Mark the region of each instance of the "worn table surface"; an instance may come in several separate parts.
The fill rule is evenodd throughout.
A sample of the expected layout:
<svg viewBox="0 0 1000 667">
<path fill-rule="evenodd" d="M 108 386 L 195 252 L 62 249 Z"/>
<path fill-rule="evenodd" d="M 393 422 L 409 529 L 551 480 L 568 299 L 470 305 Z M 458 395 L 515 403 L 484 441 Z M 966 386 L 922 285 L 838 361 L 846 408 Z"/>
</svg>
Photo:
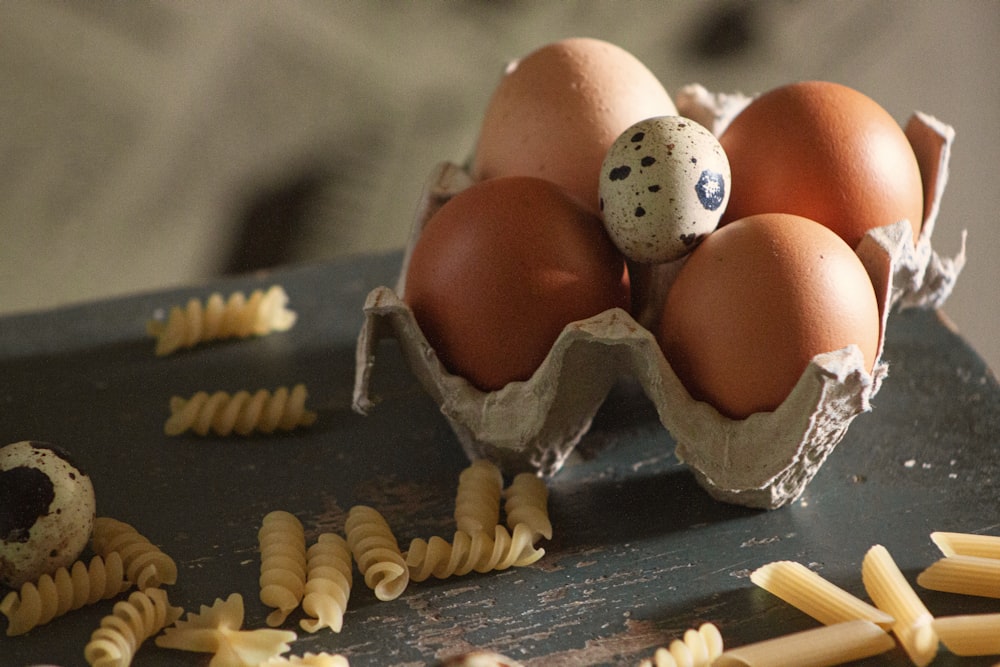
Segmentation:
<svg viewBox="0 0 1000 667">
<path fill-rule="evenodd" d="M 322 531 L 341 531 L 347 510 L 356 503 L 372 505 L 384 513 L 404 547 L 412 537 L 451 536 L 455 484 L 467 461 L 443 418 L 411 377 L 391 341 L 383 342 L 373 384 L 382 401 L 367 418 L 350 411 L 355 342 L 366 292 L 394 281 L 400 255 L 390 254 L 36 314 L 0 319 L 0 439 L 43 439 L 69 448 L 94 481 L 100 514 L 130 522 L 179 562 L 180 580 L 168 590 L 171 602 L 191 611 L 237 591 L 247 600 L 247 628 L 263 627 L 267 610 L 257 600 L 256 534 L 262 517 L 272 509 L 290 510 L 302 520 L 310 539 Z M 934 529 L 1000 534 L 1000 387 L 976 353 L 933 312 L 908 311 L 891 316 L 885 354 L 891 370 L 871 412 L 859 417 L 799 501 L 773 512 L 753 511 L 712 501 L 673 455 L 673 444 L 643 393 L 626 381 L 615 387 L 571 461 L 551 482 L 550 511 L 556 533 L 538 564 L 497 573 L 415 583 L 395 602 L 378 602 L 357 573 L 343 632 L 300 633 L 292 653 L 327 651 L 345 653 L 353 666 L 434 664 L 442 658 L 474 648 L 490 648 L 531 665 L 634 664 L 702 620 L 716 622 L 729 646 L 816 626 L 814 621 L 752 585 L 748 573 L 775 559 L 798 559 L 861 597 L 860 563 L 868 547 L 885 544 L 910 580 L 940 556 L 928 536 Z M 291 331 L 254 340 L 215 344 L 157 359 L 144 325 L 155 310 L 218 292 L 275 284 L 283 283 L 300 320 Z M 265 388 L 305 381 L 319 423 L 289 435 L 245 438 L 166 437 L 162 430 L 170 396 L 217 389 Z M 0 665 L 83 664 L 82 648 L 112 601 L 66 615 L 21 637 L 0 637 Z M 935 614 L 1000 611 L 1000 601 L 919 591 Z M 149 642 L 137 655 L 136 665 L 205 665 L 209 656 L 158 649 Z M 935 665 L 989 665 L 994 659 L 956 658 L 943 651 Z M 908 665 L 900 649 L 863 665 Z M 285 626 L 297 630 L 297 613 Z"/>
</svg>

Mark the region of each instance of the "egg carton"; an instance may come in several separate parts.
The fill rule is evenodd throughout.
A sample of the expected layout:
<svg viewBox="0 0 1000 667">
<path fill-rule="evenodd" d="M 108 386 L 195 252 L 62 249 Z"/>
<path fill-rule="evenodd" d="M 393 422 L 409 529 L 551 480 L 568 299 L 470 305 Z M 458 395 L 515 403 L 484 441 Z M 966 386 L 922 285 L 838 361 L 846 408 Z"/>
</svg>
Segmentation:
<svg viewBox="0 0 1000 667">
<path fill-rule="evenodd" d="M 858 415 L 870 410 L 888 369 L 881 355 L 888 315 L 893 308 L 937 308 L 947 299 L 965 261 L 965 232 L 957 256 L 945 259 L 932 250 L 930 240 L 946 181 L 953 128 L 923 113 L 915 112 L 905 129 L 917 156 L 925 186 L 925 221 L 916 245 L 907 220 L 870 231 L 856 249 L 874 284 L 881 314 L 881 334 L 873 372 L 866 372 L 862 352 L 854 345 L 814 357 L 785 401 L 772 412 L 760 412 L 740 420 L 728 419 L 707 403 L 692 399 L 664 356 L 648 325 L 657 320 L 667 288 L 684 260 L 647 268 L 633 285 L 637 316 L 616 308 L 566 326 L 533 376 L 487 393 L 445 369 L 404 300 L 408 260 L 426 221 L 451 197 L 474 182 L 462 166 L 443 162 L 433 169 L 421 199 L 395 288 L 380 286 L 369 292 L 364 307 L 364 320 L 357 342 L 353 409 L 367 415 L 376 404 L 370 388 L 380 339 L 395 337 L 412 373 L 435 401 L 470 459 L 487 458 L 509 473 L 532 471 L 545 476 L 556 474 L 588 429 L 611 388 L 624 377 L 636 380 L 656 408 L 660 421 L 676 442 L 676 456 L 688 466 L 701 486 L 715 499 L 748 507 L 774 509 L 797 499 Z M 712 94 L 697 83 L 682 88 L 675 98 L 681 114 L 701 123 L 718 135 L 751 98 L 740 95 Z"/>
</svg>

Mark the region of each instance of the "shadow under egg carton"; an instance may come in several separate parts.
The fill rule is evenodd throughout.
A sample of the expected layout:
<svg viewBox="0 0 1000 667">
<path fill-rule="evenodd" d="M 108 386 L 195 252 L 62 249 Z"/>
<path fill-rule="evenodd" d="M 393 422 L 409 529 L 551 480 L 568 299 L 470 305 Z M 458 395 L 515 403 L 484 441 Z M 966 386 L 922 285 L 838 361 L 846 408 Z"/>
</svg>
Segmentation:
<svg viewBox="0 0 1000 667">
<path fill-rule="evenodd" d="M 410 370 L 438 405 L 470 459 L 489 458 L 509 474 L 526 470 L 545 475 L 555 474 L 586 432 L 612 386 L 625 376 L 637 379 L 676 444 L 676 453 L 708 493 L 718 500 L 755 508 L 774 509 L 797 499 L 858 414 L 869 411 L 888 369 L 881 358 L 888 313 L 895 307 L 939 307 L 950 293 L 965 261 L 964 244 L 955 258 L 942 258 L 931 249 L 930 240 L 946 180 L 953 129 L 931 117 L 916 111 L 905 129 L 919 161 L 925 189 L 925 221 L 916 246 L 906 219 L 869 232 L 856 249 L 874 284 L 881 314 L 881 332 L 877 357 L 872 373 L 866 372 L 862 353 L 855 345 L 815 356 L 786 400 L 775 411 L 757 413 L 741 420 L 727 419 L 706 402 L 696 401 L 688 394 L 646 325 L 658 318 L 663 296 L 682 260 L 654 268 L 642 283 L 648 291 L 638 297 L 645 306 L 636 318 L 619 308 L 567 325 L 532 378 L 486 393 L 445 369 L 403 299 L 408 259 L 425 223 L 446 200 L 474 182 L 462 166 L 440 163 L 432 173 L 420 203 L 396 288 L 378 287 L 370 292 L 364 306 L 364 322 L 357 341 L 353 409 L 366 415 L 374 405 L 370 392 L 377 343 L 384 337 L 396 337 Z M 695 83 L 682 89 L 676 97 L 679 113 L 700 122 L 718 135 L 751 98 L 738 95 L 714 95 Z"/>
</svg>

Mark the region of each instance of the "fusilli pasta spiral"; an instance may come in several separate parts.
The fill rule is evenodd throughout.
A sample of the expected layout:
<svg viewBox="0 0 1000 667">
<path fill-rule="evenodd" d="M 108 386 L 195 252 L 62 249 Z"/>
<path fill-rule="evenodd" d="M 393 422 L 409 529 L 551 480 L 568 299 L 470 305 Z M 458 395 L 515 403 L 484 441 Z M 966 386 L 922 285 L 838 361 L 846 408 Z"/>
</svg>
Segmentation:
<svg viewBox="0 0 1000 667">
<path fill-rule="evenodd" d="M 644 660 L 640 662 L 640 667 L 709 667 L 715 659 L 721 655 L 724 647 L 722 638 L 717 626 L 711 623 L 704 623 L 696 630 L 691 628 L 684 633 L 683 640 L 676 639 L 670 643 L 669 648 L 658 648 L 651 660 Z"/>
<path fill-rule="evenodd" d="M 517 475 L 505 491 L 505 499 L 504 508 L 506 516 L 506 525 L 513 531 L 518 524 L 524 524 L 532 530 L 535 541 L 540 537 L 552 539 L 552 527 L 548 514 L 548 490 L 543 480 L 534 474 L 526 472 Z"/>
<path fill-rule="evenodd" d="M 275 627 L 283 623 L 289 614 L 298 607 L 304 597 L 307 567 L 306 550 L 304 532 L 301 522 L 289 512 L 277 510 L 269 513 L 264 517 L 258 536 L 261 558 L 259 584 L 261 603 L 276 609 L 265 619 L 268 625 Z"/>
<path fill-rule="evenodd" d="M 377 598 L 384 601 L 393 600 L 403 593 L 409 583 L 409 572 L 405 561 L 399 549 L 397 541 L 384 517 L 376 509 L 363 505 L 351 507 L 346 522 L 347 541 L 349 546 L 368 587 L 373 590 Z"/>
<path fill-rule="evenodd" d="M 273 393 L 262 388 L 253 394 L 244 390 L 231 395 L 221 390 L 211 394 L 203 391 L 198 392 L 188 399 L 173 397 L 170 402 L 171 415 L 164 424 L 164 432 L 168 435 L 178 435 L 190 429 L 203 437 L 211 431 L 220 436 L 228 436 L 232 434 L 247 435 L 256 431 L 269 434 L 277 430 L 292 430 L 300 426 L 311 426 L 317 418 L 316 413 L 305 408 L 307 393 L 306 387 L 301 383 L 295 385 L 290 392 L 287 387 L 279 387 Z"/>
<path fill-rule="evenodd" d="M 249 299 L 241 292 L 235 292 L 226 300 L 218 293 L 211 294 L 204 304 L 197 299 L 190 299 L 185 308 L 178 306 L 172 307 L 165 322 L 154 319 L 147 322 L 147 332 L 157 339 L 155 353 L 159 356 L 167 355 L 179 349 L 192 347 L 202 342 L 232 338 L 245 338 L 291 329 L 297 318 L 296 312 L 286 309 L 288 296 L 280 286 L 274 285 L 265 292 L 259 289 L 251 292 Z"/>
<path fill-rule="evenodd" d="M 109 517 L 99 517 L 94 520 L 92 543 L 95 553 L 107 557 L 116 552 L 121 556 L 128 579 L 135 584 L 138 589 L 155 588 L 176 583 L 178 573 L 175 561 L 137 531 L 132 525 Z"/>
<path fill-rule="evenodd" d="M 182 613 L 182 608 L 169 606 L 166 592 L 162 588 L 133 592 L 128 599 L 116 603 L 111 614 L 103 618 L 98 629 L 94 631 L 84 650 L 84 657 L 91 667 L 126 667 L 130 665 L 135 654 L 142 642 L 155 635 L 178 619 Z"/>
<path fill-rule="evenodd" d="M 96 555 L 87 566 L 83 561 L 75 561 L 69 570 L 63 566 L 50 575 L 45 573 L 35 582 L 25 582 L 18 591 L 11 591 L 0 602 L 0 610 L 8 619 L 7 636 L 13 636 L 23 634 L 40 625 L 46 624 L 57 617 L 103 599 L 112 598 L 128 589 L 131 584 L 126 580 L 122 558 L 116 553 L 111 553 L 105 558 Z"/>
<path fill-rule="evenodd" d="M 437 536 L 424 540 L 419 538 L 412 540 L 406 555 L 406 563 L 413 581 L 422 582 L 432 575 L 442 579 L 454 575 L 460 576 L 473 571 L 481 573 L 534 563 L 544 555 L 544 550 L 534 547 L 532 529 L 525 524 L 517 524 L 512 534 L 502 525 L 496 524 L 493 535 L 484 531 L 469 534 L 463 531 L 456 531 L 452 544 Z"/>
<path fill-rule="evenodd" d="M 460 473 L 454 511 L 454 516 L 458 530 L 471 534 L 481 531 L 491 531 L 499 521 L 500 507 L 503 485 L 503 478 L 499 468 L 489 461 L 480 458 Z"/>
<path fill-rule="evenodd" d="M 306 653 L 301 656 L 292 656 L 275 658 L 260 666 L 262 667 L 350 667 L 348 659 L 341 655 L 326 653 Z"/>
<path fill-rule="evenodd" d="M 350 593 L 353 575 L 351 554 L 345 539 L 339 535 L 331 533 L 323 533 L 307 550 L 307 577 L 302 605 L 303 611 L 313 618 L 300 620 L 300 626 L 308 632 L 315 632 L 324 627 L 328 627 L 335 632 L 340 632 Z"/>
</svg>

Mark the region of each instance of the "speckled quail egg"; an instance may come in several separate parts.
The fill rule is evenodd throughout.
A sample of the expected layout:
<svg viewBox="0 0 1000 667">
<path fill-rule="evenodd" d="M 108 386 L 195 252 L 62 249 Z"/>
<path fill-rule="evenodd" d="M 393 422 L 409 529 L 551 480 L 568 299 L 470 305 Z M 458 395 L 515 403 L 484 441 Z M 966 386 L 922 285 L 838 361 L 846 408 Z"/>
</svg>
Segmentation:
<svg viewBox="0 0 1000 667">
<path fill-rule="evenodd" d="M 659 116 L 636 122 L 614 141 L 603 162 L 599 187 L 601 211 L 607 231 L 620 251 L 634 262 L 646 264 L 667 262 L 681 258 L 693 249 L 704 236 L 714 231 L 727 205 L 730 187 L 730 167 L 725 151 L 711 132 L 696 122 L 679 116 Z"/>
<path fill-rule="evenodd" d="M 31 441 L 21 441 L 0 448 L 0 583 L 15 588 L 74 562 L 86 546 L 91 536 L 96 509 L 94 490 L 90 478 L 77 467 L 65 450 L 47 443 Z"/>
</svg>

